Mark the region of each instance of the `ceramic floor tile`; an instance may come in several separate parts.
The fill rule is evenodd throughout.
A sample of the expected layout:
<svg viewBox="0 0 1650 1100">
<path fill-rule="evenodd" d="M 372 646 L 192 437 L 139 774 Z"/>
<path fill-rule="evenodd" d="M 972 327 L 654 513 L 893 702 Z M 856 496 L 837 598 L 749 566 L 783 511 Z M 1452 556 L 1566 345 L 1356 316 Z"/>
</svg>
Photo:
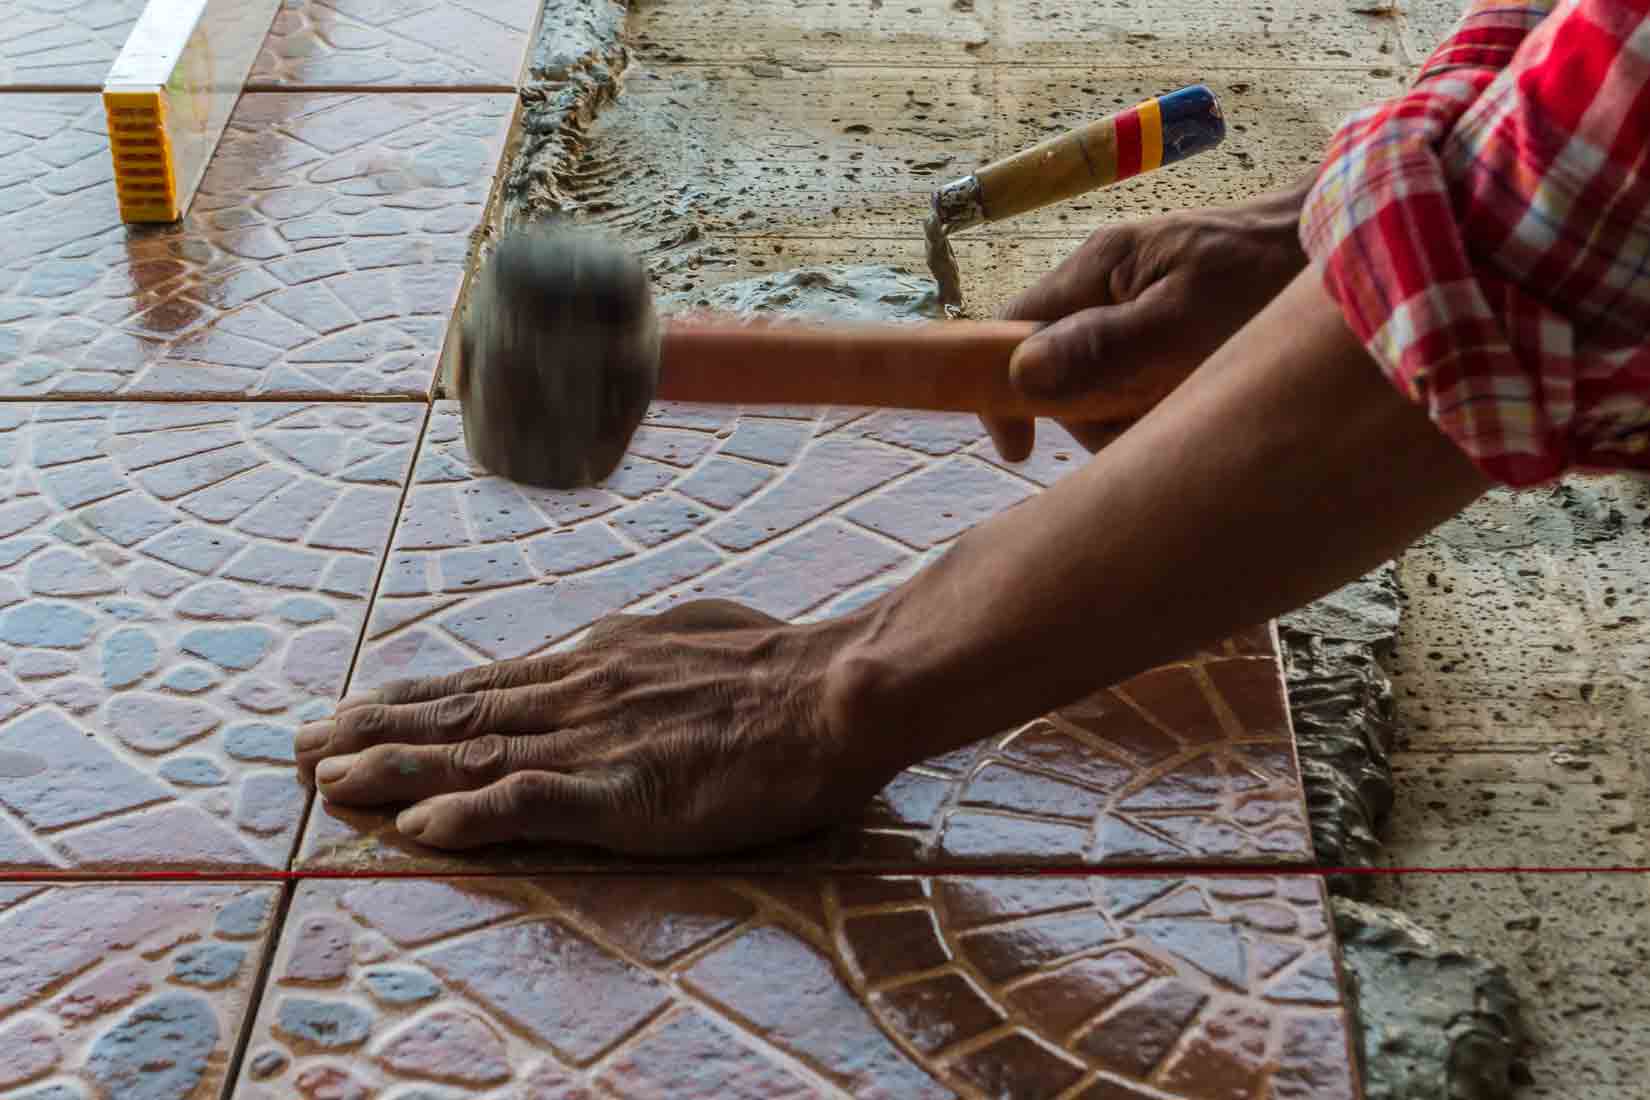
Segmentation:
<svg viewBox="0 0 1650 1100">
<path fill-rule="evenodd" d="M 252 86 L 297 88 L 307 85 L 414 87 L 483 87 L 508 89 L 516 87 L 537 20 L 542 0 L 285 0 L 251 75 Z"/>
<path fill-rule="evenodd" d="M 248 1018 L 254 985 L 268 948 L 280 888 L 272 885 L 145 884 L 8 885 L 0 881 L 0 1094 L 11 1100 L 80 1100 L 89 1096 L 139 1100 L 201 1100 L 222 1095 L 229 1067 Z"/>
<path fill-rule="evenodd" d="M 449 315 L 461 285 L 471 232 L 480 225 L 515 102 L 511 94 L 293 94 L 248 94 L 237 108 L 188 215 L 176 228 L 127 229 L 117 213 L 101 102 L 93 95 L 0 95 L 0 396 L 425 396 L 430 388 Z"/>
<path fill-rule="evenodd" d="M 1317 878 L 1042 878 L 730 879 L 565 877 L 540 879 L 308 881 L 297 888 L 234 1094 L 236 1100 L 354 1096 L 536 1098 L 1010 1097 L 1085 1097 L 1094 1100 L 1351 1100 L 1355 1095 L 1334 947 Z"/>
<path fill-rule="evenodd" d="M 145 0 L 9 0 L 0 11 L 0 91 L 9 86 L 100 88 L 130 29 L 145 7 Z"/>
<path fill-rule="evenodd" d="M 0 869 L 56 865 L 84 869 L 285 867 L 307 798 L 291 764 L 296 725 L 335 699 L 345 680 L 425 410 L 416 404 L 353 406 L 44 403 L 0 406 Z"/>
<path fill-rule="evenodd" d="M 592 621 L 621 610 L 660 610 L 682 600 L 723 596 L 790 620 L 834 615 L 871 599 L 921 567 L 970 525 L 1023 499 L 1077 464 L 1049 438 L 1032 462 L 1012 470 L 981 457 L 988 445 L 974 417 L 779 408 L 754 416 L 715 406 L 655 406 L 620 471 L 604 487 L 573 493 L 543 492 L 472 474 L 455 402 L 435 408 L 375 602 L 351 690 L 542 651 L 574 641 Z M 881 796 L 861 828 L 759 859 L 833 865 L 1035 863 L 1300 862 L 1311 858 L 1285 700 L 1270 630 L 1257 630 L 1210 653 L 1156 670 L 1083 704 L 906 773 Z M 458 868 L 468 863 L 403 844 L 382 814 L 350 812 L 317 804 L 305 832 L 306 866 Z M 508 850 L 489 857 L 512 869 L 557 869 L 591 857 L 559 851 Z"/>
</svg>

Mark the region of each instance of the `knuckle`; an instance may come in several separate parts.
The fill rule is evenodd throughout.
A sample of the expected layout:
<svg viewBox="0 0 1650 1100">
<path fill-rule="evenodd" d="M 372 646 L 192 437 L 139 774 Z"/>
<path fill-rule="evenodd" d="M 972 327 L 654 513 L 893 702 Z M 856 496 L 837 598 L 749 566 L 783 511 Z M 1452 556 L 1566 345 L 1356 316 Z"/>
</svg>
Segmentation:
<svg viewBox="0 0 1650 1100">
<path fill-rule="evenodd" d="M 472 728 L 476 723 L 482 709 L 480 696 L 472 691 L 461 694 L 448 696 L 436 702 L 431 709 L 431 720 L 436 730 L 443 732 L 461 732 Z"/>
<path fill-rule="evenodd" d="M 471 694 L 488 690 L 497 686 L 500 679 L 499 665 L 485 665 L 467 670 L 456 677 L 454 685 L 458 693 Z"/>
<path fill-rule="evenodd" d="M 495 787 L 499 810 L 506 815 L 524 815 L 541 808 L 552 800 L 551 777 L 541 772 L 524 771 L 513 773 Z"/>
<path fill-rule="evenodd" d="M 380 705 L 365 705 L 345 712 L 337 718 L 337 727 L 344 736 L 356 741 L 370 740 L 383 736 L 387 729 L 387 709 Z"/>
<path fill-rule="evenodd" d="M 380 775 L 405 772 L 408 761 L 408 755 L 402 746 L 381 743 L 361 752 L 360 761 L 364 771 L 371 775 Z"/>
<path fill-rule="evenodd" d="M 509 750 L 507 740 L 501 736 L 489 734 L 474 738 L 456 746 L 454 757 L 455 768 L 462 774 L 479 779 L 490 779 L 503 773 L 506 769 Z"/>
<path fill-rule="evenodd" d="M 386 684 L 377 690 L 378 697 L 384 704 L 398 704 L 413 698 L 420 682 L 412 679 L 399 679 Z"/>
</svg>

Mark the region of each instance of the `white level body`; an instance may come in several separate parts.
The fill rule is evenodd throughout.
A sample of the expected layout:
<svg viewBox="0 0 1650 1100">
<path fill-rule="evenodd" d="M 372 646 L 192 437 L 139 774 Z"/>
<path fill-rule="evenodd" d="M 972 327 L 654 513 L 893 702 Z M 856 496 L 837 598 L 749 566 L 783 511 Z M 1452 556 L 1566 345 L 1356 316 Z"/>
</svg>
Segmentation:
<svg viewBox="0 0 1650 1100">
<path fill-rule="evenodd" d="M 103 90 L 121 217 L 128 223 L 170 223 L 183 218 L 237 102 L 282 0 L 150 0 L 109 72 Z"/>
</svg>

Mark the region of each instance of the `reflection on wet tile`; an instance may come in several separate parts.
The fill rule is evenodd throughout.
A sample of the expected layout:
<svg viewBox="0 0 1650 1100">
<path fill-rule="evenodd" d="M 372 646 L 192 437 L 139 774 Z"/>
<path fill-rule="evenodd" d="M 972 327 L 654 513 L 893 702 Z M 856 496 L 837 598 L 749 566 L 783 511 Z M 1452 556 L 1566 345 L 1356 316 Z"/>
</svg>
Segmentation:
<svg viewBox="0 0 1650 1100">
<path fill-rule="evenodd" d="M 1057 879 L 1058 900 L 1006 878 L 889 879 L 549 878 L 419 881 L 417 899 L 389 880 L 307 881 L 297 890 L 234 1095 L 240 1100 L 306 1095 L 417 1095 L 440 1084 L 491 1096 L 747 1098 L 834 1096 L 1052 1096 L 1077 1085 L 1107 1100 L 1239 1100 L 1298 1096 L 1337 1100 L 1356 1096 L 1324 902 L 1316 879 Z M 426 905 L 446 918 L 411 945 L 396 922 L 409 905 Z M 1292 919 L 1258 927 L 1248 912 L 1262 905 Z"/>
<path fill-rule="evenodd" d="M 541 5 L 535 0 L 285 0 L 249 79 L 254 87 L 300 88 L 305 85 L 515 88 Z"/>
<path fill-rule="evenodd" d="M 251 1008 L 249 1003 L 271 934 L 279 888 L 271 885 L 87 884 L 46 887 L 0 885 L 0 1094 L 16 1100 L 72 1100 L 89 1096 L 151 1099 L 218 1096 Z"/>
<path fill-rule="evenodd" d="M 417 406 L 138 404 L 0 404 L 0 868 L 56 866 L 115 869 L 285 867 L 307 798 L 293 770 L 292 742 L 299 722 L 328 710 L 343 684 L 424 414 Z"/>
<path fill-rule="evenodd" d="M 875 413 L 844 421 L 835 410 L 788 410 L 785 418 L 707 407 L 656 406 L 624 466 L 606 486 L 574 493 L 541 492 L 472 472 L 454 403 L 436 404 L 376 599 L 351 688 L 456 671 L 477 661 L 525 656 L 574 641 L 594 621 L 619 611 L 655 611 L 692 599 L 724 596 L 786 618 L 824 617 L 860 605 L 896 584 L 973 523 L 1026 497 L 1037 485 L 972 453 L 982 431 L 974 417 Z M 929 762 L 900 776 L 869 808 L 859 828 L 751 859 L 761 863 L 849 866 L 964 865 L 1009 861 L 1049 864 L 1300 863 L 1312 857 L 1278 665 L 1269 630 L 1257 630 L 967 750 Z M 307 865 L 453 869 L 479 859 L 522 870 L 554 869 L 601 859 L 588 853 L 519 849 L 460 860 L 413 847 L 395 837 L 386 814 L 349 812 L 319 803 L 310 819 L 301 857 Z"/>
<path fill-rule="evenodd" d="M 465 264 L 470 233 L 480 222 L 513 106 L 511 95 L 379 95 L 269 94 L 242 98 L 187 218 L 175 228 L 126 228 L 118 218 L 101 103 L 91 95 L 0 96 L 0 221 L 0 395 L 101 396 L 426 396 Z"/>
<path fill-rule="evenodd" d="M 0 92 L 7 86 L 72 87 L 87 90 L 100 88 L 136 19 L 145 7 L 145 0 L 7 0 L 0 23 Z"/>
</svg>

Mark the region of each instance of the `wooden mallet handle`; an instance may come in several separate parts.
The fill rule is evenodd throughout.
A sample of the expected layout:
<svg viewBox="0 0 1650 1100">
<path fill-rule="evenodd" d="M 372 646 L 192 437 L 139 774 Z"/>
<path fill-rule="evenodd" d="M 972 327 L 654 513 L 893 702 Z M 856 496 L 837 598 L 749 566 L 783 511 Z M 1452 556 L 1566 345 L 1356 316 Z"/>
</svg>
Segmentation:
<svg viewBox="0 0 1650 1100">
<path fill-rule="evenodd" d="M 1172 371 L 1149 370 L 1116 377 L 1101 388 L 1069 401 L 1043 402 L 1024 399 L 1011 383 L 1009 367 L 1014 350 L 1040 327 L 1037 323 L 955 321 L 911 324 L 822 326 L 694 319 L 665 321 L 656 399 L 726 404 L 827 404 L 1112 422 L 1137 420 L 1173 389 L 1182 376 Z"/>
</svg>

